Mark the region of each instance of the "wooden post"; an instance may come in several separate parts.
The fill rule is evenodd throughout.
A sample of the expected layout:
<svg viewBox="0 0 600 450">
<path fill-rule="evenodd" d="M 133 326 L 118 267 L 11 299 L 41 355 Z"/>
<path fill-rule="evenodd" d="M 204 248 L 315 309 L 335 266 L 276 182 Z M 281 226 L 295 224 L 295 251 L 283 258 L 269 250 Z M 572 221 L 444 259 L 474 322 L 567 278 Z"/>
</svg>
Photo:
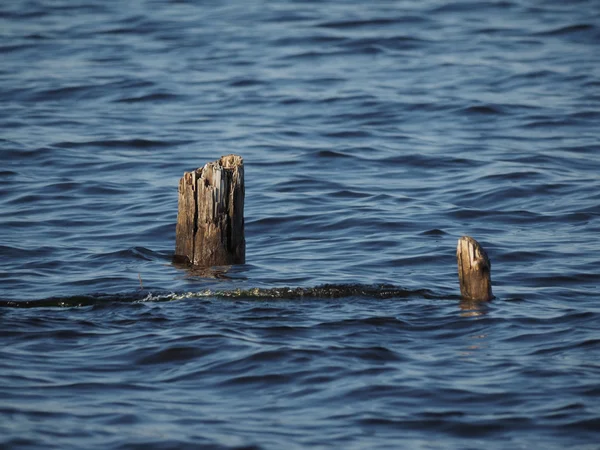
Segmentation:
<svg viewBox="0 0 600 450">
<path fill-rule="evenodd" d="M 457 251 L 458 272 L 461 295 L 465 300 L 486 301 L 493 299 L 491 283 L 491 263 L 486 252 L 476 240 L 468 236 L 463 236 L 458 240 Z"/>
<path fill-rule="evenodd" d="M 244 184 L 244 170 L 242 157 L 235 155 L 228 155 L 209 163 L 193 172 L 185 172 L 179 183 L 178 217 L 176 231 L 176 244 L 174 261 L 204 267 L 238 264 L 245 264 L 245 251 L 244 218 L 243 214 L 245 189 Z"/>
</svg>

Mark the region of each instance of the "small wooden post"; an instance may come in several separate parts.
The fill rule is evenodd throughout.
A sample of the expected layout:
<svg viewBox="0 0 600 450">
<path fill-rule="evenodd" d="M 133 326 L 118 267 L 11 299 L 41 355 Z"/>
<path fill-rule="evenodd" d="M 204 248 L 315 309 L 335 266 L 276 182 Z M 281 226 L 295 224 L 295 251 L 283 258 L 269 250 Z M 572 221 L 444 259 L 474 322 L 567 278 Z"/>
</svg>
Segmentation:
<svg viewBox="0 0 600 450">
<path fill-rule="evenodd" d="M 227 155 L 192 172 L 185 172 L 179 183 L 178 217 L 176 231 L 176 244 L 174 262 L 187 263 L 195 266 L 206 267 L 245 263 L 244 208 L 244 194 L 245 196 L 243 158 L 237 155 Z"/>
<path fill-rule="evenodd" d="M 465 300 L 486 301 L 493 299 L 491 281 L 491 263 L 486 252 L 476 240 L 468 236 L 463 236 L 458 240 L 457 251 L 458 272 L 461 295 Z"/>
</svg>

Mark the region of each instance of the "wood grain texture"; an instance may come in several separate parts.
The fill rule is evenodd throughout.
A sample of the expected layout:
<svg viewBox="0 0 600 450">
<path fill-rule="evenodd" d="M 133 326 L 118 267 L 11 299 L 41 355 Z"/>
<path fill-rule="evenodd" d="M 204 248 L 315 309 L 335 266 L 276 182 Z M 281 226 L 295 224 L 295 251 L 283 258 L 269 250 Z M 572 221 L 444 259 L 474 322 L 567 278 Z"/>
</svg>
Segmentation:
<svg viewBox="0 0 600 450">
<path fill-rule="evenodd" d="M 180 263 L 190 263 L 193 261 L 194 245 L 194 240 L 197 216 L 196 197 L 197 172 L 185 172 L 179 182 L 178 195 L 178 212 L 176 230 L 176 244 L 174 261 Z"/>
<path fill-rule="evenodd" d="M 236 155 L 228 155 L 208 164 L 194 172 L 195 178 L 186 173 L 180 182 L 179 209 L 176 236 L 176 250 L 175 260 L 189 263 L 195 266 L 206 267 L 245 263 L 244 204 L 245 191 L 243 159 Z M 190 201 L 190 192 L 194 193 Z"/>
<path fill-rule="evenodd" d="M 486 252 L 476 240 L 468 236 L 464 236 L 459 239 L 457 247 L 457 254 L 458 272 L 461 295 L 465 300 L 486 301 L 493 299 L 491 281 L 491 263 Z"/>
</svg>

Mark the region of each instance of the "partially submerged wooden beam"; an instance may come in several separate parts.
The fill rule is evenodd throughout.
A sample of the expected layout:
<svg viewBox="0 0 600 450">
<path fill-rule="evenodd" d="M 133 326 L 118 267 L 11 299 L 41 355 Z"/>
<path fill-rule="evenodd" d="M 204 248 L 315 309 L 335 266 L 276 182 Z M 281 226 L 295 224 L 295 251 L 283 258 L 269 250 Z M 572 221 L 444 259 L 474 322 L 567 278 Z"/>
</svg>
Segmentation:
<svg viewBox="0 0 600 450">
<path fill-rule="evenodd" d="M 486 252 L 476 240 L 468 236 L 463 236 L 458 240 L 457 253 L 458 272 L 461 295 L 465 300 L 486 301 L 493 299 L 491 281 L 491 264 Z"/>
<path fill-rule="evenodd" d="M 237 155 L 227 155 L 192 172 L 185 172 L 179 183 L 178 217 L 176 231 L 176 244 L 174 261 L 204 267 L 228 265 L 245 263 L 244 206 L 245 191 L 243 158 Z"/>
</svg>

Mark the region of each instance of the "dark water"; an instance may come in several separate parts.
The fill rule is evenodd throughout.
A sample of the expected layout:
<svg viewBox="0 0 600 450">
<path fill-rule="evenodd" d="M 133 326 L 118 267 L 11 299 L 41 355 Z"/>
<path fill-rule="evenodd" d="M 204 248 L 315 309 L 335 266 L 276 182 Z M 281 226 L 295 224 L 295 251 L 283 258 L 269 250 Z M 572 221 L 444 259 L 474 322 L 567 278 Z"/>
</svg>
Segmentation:
<svg viewBox="0 0 600 450">
<path fill-rule="evenodd" d="M 293 1 L 14 1 L 0 7 L 0 448 L 174 448 L 374 448 L 600 449 L 600 4 L 596 1 Z M 178 181 L 182 173 L 229 153 L 241 153 L 246 163 L 247 264 L 197 276 L 172 266 Z M 489 304 L 468 304 L 459 300 L 455 256 L 456 238 L 471 234 L 489 251 L 496 299 Z"/>
</svg>

